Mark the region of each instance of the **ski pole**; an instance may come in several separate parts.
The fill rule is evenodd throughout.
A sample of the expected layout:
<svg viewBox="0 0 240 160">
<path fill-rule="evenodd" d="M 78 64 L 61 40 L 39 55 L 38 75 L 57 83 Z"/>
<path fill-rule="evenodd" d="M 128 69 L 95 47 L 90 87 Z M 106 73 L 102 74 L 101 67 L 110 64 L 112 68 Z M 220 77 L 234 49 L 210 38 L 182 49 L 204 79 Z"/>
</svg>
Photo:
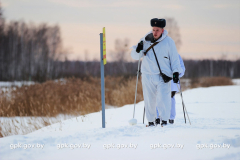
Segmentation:
<svg viewBox="0 0 240 160">
<path fill-rule="evenodd" d="M 185 122 L 186 123 L 185 113 L 186 112 L 190 125 L 191 125 L 190 118 L 189 118 L 187 110 L 184 102 L 183 99 L 182 93 L 180 85 L 178 86 L 177 84 L 178 89 L 180 92 L 181 97 L 182 101 L 183 109 L 184 114 Z M 179 85 L 180 83 L 180 78 L 179 80 Z M 179 87 L 180 87 L 180 88 L 179 89 Z M 185 109 L 185 112 L 184 111 Z"/>
<path fill-rule="evenodd" d="M 182 100 L 182 102 L 183 110 L 185 123 L 186 125 L 186 120 L 185 111 L 184 107 L 185 109 L 182 96 L 181 92 L 180 92 Z M 179 91 L 181 90 L 179 88 L 178 85 L 177 86 Z"/>
<path fill-rule="evenodd" d="M 143 124 L 144 124 L 145 112 L 145 106 L 144 106 L 143 119 Z"/>
<path fill-rule="evenodd" d="M 137 76 L 136 87 L 135 94 L 134 107 L 133 117 L 134 119 L 135 111 L 136 97 L 137 91 L 138 78 L 139 74 L 139 68 L 140 64 L 139 66 L 140 63 L 141 55 L 139 52 L 139 56 L 138 67 Z"/>
</svg>

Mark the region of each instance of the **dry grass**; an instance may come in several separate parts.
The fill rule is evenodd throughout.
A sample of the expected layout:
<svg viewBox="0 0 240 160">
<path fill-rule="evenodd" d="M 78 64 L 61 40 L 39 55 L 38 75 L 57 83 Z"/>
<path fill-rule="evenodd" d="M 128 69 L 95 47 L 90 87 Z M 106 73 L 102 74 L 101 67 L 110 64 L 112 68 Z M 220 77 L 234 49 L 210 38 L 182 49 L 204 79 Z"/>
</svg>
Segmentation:
<svg viewBox="0 0 240 160">
<path fill-rule="evenodd" d="M 95 78 L 90 77 L 83 80 L 75 78 L 71 78 L 67 79 L 63 82 L 48 81 L 44 83 L 27 86 L 18 87 L 14 90 L 9 93 L 1 93 L 0 102 L 0 117 L 31 116 L 44 116 L 53 117 L 59 114 L 78 115 L 82 115 L 90 113 L 99 111 L 101 108 L 101 93 L 100 78 Z M 105 77 L 105 100 L 106 104 L 114 106 L 121 106 L 125 104 L 129 104 L 134 102 L 134 98 L 136 78 L 132 78 L 126 79 L 123 77 L 113 78 L 115 77 Z M 141 82 L 139 82 L 138 87 L 138 96 L 137 101 L 143 100 Z M 8 96 L 10 93 L 10 97 Z"/>
<path fill-rule="evenodd" d="M 35 84 L 30 86 L 26 86 L 11 88 L 9 92 L 4 92 L 0 93 L 0 117 L 11 117 L 10 119 L 6 118 L 1 120 L 0 133 L 0 137 L 19 134 L 26 134 L 59 121 L 59 119 L 51 120 L 59 114 L 68 115 L 83 115 L 101 110 L 101 82 L 100 78 L 95 78 L 90 77 L 83 79 L 71 78 L 56 82 L 51 80 L 41 84 Z M 121 106 L 134 103 L 134 96 L 135 92 L 136 78 L 112 77 L 105 77 L 105 103 L 112 106 Z M 137 102 L 141 101 L 143 100 L 142 91 L 141 80 L 139 79 L 138 87 Z M 16 120 L 15 116 L 19 116 L 20 120 Z"/>
<path fill-rule="evenodd" d="M 120 78 L 107 77 L 105 82 L 106 86 L 105 92 L 106 98 L 106 104 L 112 105 L 115 106 L 122 106 L 128 104 L 132 104 L 134 103 L 136 84 L 136 78 L 137 77 L 133 78 L 126 79 L 122 77 Z M 137 98 L 137 102 L 142 101 L 143 99 L 142 86 L 141 79 L 140 77 L 138 83 Z"/>
<path fill-rule="evenodd" d="M 3 137 L 3 132 L 2 134 L 3 130 L 2 128 L 4 124 L 1 122 L 0 123 L 1 123 L 0 128 L 0 137 Z"/>
<path fill-rule="evenodd" d="M 192 79 L 191 82 L 191 88 L 204 87 L 216 86 L 220 86 L 233 85 L 233 83 L 231 79 L 226 77 L 204 77 L 202 78 Z"/>
<path fill-rule="evenodd" d="M 56 82 L 54 81 L 48 81 L 44 83 L 27 86 L 17 87 L 16 89 L 12 89 L 10 93 L 4 92 L 0 93 L 0 117 L 31 116 L 41 116 L 54 117 L 60 114 L 77 115 L 84 115 L 90 113 L 99 111 L 101 108 L 101 93 L 100 78 L 95 78 L 90 77 L 83 79 L 71 78 Z M 132 78 L 117 77 L 105 77 L 105 103 L 112 106 L 122 106 L 126 104 L 130 104 L 134 103 L 134 98 L 136 81 L 136 77 Z M 233 85 L 233 84 L 230 78 L 222 77 L 212 77 L 214 78 L 209 78 L 191 79 L 191 88 L 202 87 L 216 86 L 227 85 Z M 141 78 L 139 78 L 137 98 L 137 102 L 143 101 Z"/>
</svg>

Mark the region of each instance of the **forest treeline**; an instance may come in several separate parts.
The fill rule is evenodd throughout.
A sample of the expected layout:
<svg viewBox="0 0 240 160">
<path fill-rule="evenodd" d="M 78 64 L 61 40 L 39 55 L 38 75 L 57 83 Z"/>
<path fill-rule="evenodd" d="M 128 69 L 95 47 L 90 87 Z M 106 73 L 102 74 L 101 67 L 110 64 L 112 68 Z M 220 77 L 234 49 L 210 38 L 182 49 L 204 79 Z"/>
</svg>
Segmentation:
<svg viewBox="0 0 240 160">
<path fill-rule="evenodd" d="M 45 23 L 40 24 L 36 25 L 33 23 L 28 23 L 28 24 L 23 21 L 11 21 L 8 23 L 6 23 L 0 6 L 0 81 L 26 80 L 44 81 L 48 79 L 53 79 L 57 77 L 56 73 L 58 73 L 56 66 L 57 66 L 58 61 L 64 53 L 64 50 L 62 46 L 62 42 L 61 38 L 60 29 L 58 25 L 50 26 Z"/>
<path fill-rule="evenodd" d="M 240 65 L 240 60 L 233 61 L 225 60 L 184 60 L 184 62 L 186 69 L 185 74 L 183 78 L 190 78 L 211 77 L 215 77 L 220 76 L 232 78 L 240 78 L 240 71 L 239 73 Z M 89 75 L 89 76 L 100 77 L 100 63 L 96 61 L 94 62 L 73 61 L 70 61 L 66 62 L 60 62 L 61 66 L 64 66 L 60 77 L 72 77 L 70 76 L 79 77 L 83 77 Z M 108 76 L 127 76 L 125 77 L 132 76 L 136 76 L 137 72 L 137 68 L 138 62 L 127 62 L 117 61 L 115 62 L 108 62 L 105 66 L 105 75 Z"/>
<path fill-rule="evenodd" d="M 53 69 L 48 71 L 44 68 L 47 66 L 40 67 L 35 70 L 33 68 L 31 74 L 26 67 L 23 73 L 18 67 L 8 67 L 5 71 L 0 73 L 1 74 L 0 81 L 29 80 L 30 75 L 33 81 L 37 81 L 42 82 L 49 80 L 70 77 L 84 78 L 89 76 L 96 77 L 100 77 L 100 62 L 96 61 L 90 61 L 86 62 L 82 61 L 51 61 L 51 65 Z M 183 78 L 192 78 L 209 77 L 213 77 L 220 76 L 232 78 L 240 78 L 240 71 L 239 73 L 240 65 L 240 60 L 235 61 L 221 60 L 183 60 L 186 68 L 185 74 Z M 129 77 L 136 76 L 137 72 L 137 62 L 121 62 L 118 61 L 114 62 L 108 62 L 105 66 L 105 76 L 122 76 Z M 15 64 L 21 65 L 21 63 L 17 63 Z M 18 74 L 11 74 L 16 73 Z"/>
</svg>

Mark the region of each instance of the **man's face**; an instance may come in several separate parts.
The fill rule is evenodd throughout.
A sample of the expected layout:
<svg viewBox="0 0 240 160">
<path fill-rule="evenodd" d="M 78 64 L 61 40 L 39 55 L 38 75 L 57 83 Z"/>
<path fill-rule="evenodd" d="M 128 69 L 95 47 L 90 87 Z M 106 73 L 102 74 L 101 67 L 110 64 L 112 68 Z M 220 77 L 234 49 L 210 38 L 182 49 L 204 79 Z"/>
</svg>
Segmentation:
<svg viewBox="0 0 240 160">
<path fill-rule="evenodd" d="M 164 30 L 163 28 L 156 27 L 152 27 L 152 30 L 154 38 L 157 39 L 160 37 Z"/>
</svg>

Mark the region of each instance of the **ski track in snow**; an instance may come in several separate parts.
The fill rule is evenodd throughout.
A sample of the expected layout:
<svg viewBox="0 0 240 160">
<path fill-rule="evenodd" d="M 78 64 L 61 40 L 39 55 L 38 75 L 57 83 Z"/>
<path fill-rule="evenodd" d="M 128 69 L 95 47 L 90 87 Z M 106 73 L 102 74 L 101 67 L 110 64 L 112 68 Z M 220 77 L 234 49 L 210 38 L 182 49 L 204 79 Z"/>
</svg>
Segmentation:
<svg viewBox="0 0 240 160">
<path fill-rule="evenodd" d="M 87 115 L 69 119 L 46 127 L 26 135 L 18 135 L 6 137 L 0 139 L 0 159 L 24 159 L 42 159 L 46 160 L 63 159 L 153 159 L 182 159 L 186 160 L 203 159 L 214 159 L 218 160 L 225 159 L 240 159 L 240 118 L 239 114 L 240 108 L 240 86 L 225 86 L 221 87 L 215 87 L 191 89 L 183 92 L 183 97 L 192 125 L 189 125 L 187 118 L 187 124 L 184 123 L 180 93 L 176 95 L 176 109 L 177 115 L 174 124 L 163 127 L 159 126 L 153 127 L 145 127 L 147 121 L 145 116 L 145 124 L 142 123 L 143 117 L 144 101 L 136 104 L 135 117 L 138 121 L 137 125 L 131 127 L 127 121 L 132 118 L 133 109 L 133 105 L 126 105 L 120 108 L 112 108 L 106 110 L 106 129 L 101 128 L 102 123 L 101 112 L 92 113 Z M 18 143 L 25 144 L 44 144 L 44 148 L 31 148 L 25 149 L 21 148 L 11 149 L 9 145 Z M 196 145 L 201 144 L 224 144 L 230 144 L 230 148 L 216 148 L 212 149 L 208 148 L 197 149 Z M 58 149 L 58 144 L 65 144 L 86 144 L 91 145 L 89 149 L 85 148 L 68 148 Z M 152 149 L 150 145 L 159 144 L 180 144 L 185 146 L 181 149 L 179 148 L 160 148 Z M 118 144 L 130 145 L 130 143 L 137 145 L 136 149 L 132 148 L 122 148 L 118 149 Z M 106 149 L 107 145 L 115 148 Z"/>
</svg>

